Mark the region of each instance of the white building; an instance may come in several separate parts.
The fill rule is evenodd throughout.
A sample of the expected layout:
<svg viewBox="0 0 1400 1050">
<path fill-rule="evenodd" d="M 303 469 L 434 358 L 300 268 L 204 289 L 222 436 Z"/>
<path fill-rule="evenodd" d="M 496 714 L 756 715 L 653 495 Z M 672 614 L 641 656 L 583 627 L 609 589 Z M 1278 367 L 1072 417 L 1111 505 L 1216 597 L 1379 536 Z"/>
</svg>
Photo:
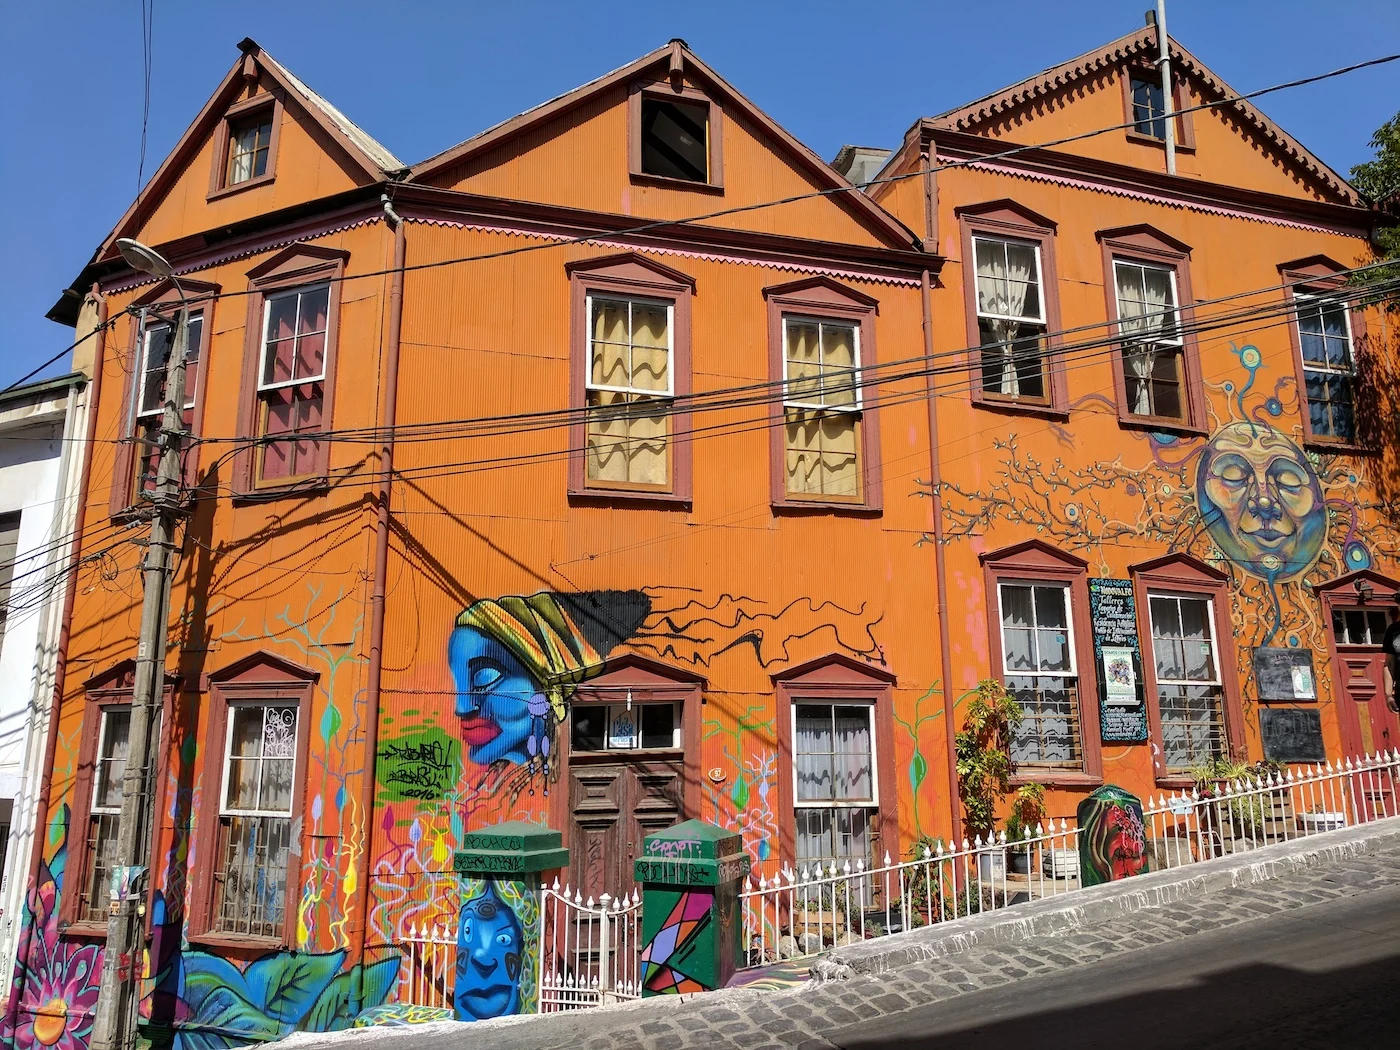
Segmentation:
<svg viewBox="0 0 1400 1050">
<path fill-rule="evenodd" d="M 24 908 L 24 895 L 34 842 L 36 806 L 44 779 L 48 730 L 65 609 L 66 585 L 74 544 L 88 427 L 90 348 L 75 354 L 75 373 L 0 392 L 0 998 L 7 995 Z"/>
</svg>

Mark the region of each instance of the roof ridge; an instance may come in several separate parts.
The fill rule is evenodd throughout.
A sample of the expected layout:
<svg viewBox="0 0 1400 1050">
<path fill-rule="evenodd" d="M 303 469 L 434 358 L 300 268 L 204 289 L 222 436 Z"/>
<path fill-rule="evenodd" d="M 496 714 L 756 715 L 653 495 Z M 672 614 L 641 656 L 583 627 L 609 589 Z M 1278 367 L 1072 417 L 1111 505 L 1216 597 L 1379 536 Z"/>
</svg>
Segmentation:
<svg viewBox="0 0 1400 1050">
<path fill-rule="evenodd" d="M 386 173 L 401 170 L 408 167 L 386 147 L 293 73 L 282 63 L 258 45 L 257 57 L 275 67 L 280 75 L 308 102 L 316 107 Z"/>
</svg>

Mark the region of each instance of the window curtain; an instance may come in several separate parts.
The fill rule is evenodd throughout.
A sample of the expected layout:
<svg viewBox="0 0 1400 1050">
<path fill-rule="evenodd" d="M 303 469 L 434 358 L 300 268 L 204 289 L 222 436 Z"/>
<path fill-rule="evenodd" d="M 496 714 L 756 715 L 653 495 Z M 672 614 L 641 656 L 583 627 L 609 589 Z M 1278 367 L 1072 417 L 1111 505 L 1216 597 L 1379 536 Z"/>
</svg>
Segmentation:
<svg viewBox="0 0 1400 1050">
<path fill-rule="evenodd" d="M 1120 323 L 1123 334 L 1133 337 L 1133 345 L 1124 352 L 1132 381 L 1128 388 L 1129 410 L 1135 414 L 1153 414 L 1150 393 L 1150 380 L 1156 365 L 1158 349 L 1154 340 L 1171 335 L 1170 315 L 1166 311 L 1173 306 L 1170 275 L 1167 271 L 1119 266 L 1116 273 Z"/>
<path fill-rule="evenodd" d="M 989 252 L 980 253 L 976 263 L 978 282 L 979 313 L 1018 316 L 1024 315 L 1026 298 L 1032 277 L 1031 266 L 1034 256 L 1031 252 Z M 1020 321 L 987 318 L 987 322 L 1001 343 L 1001 375 L 999 393 L 1019 397 L 1020 384 L 1015 361 L 1014 342 L 1020 332 Z"/>
</svg>

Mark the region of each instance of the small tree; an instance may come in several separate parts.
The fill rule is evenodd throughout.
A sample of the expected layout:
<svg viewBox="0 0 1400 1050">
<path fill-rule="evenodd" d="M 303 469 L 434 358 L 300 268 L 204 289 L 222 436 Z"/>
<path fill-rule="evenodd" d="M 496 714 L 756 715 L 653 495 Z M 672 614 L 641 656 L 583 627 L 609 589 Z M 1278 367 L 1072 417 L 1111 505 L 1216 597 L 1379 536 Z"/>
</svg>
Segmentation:
<svg viewBox="0 0 1400 1050">
<path fill-rule="evenodd" d="M 995 827 L 997 803 L 1010 789 L 1010 778 L 1013 768 L 1010 756 L 1011 735 L 1023 722 L 1024 714 L 1021 707 L 998 681 L 988 679 L 981 682 L 967 706 L 963 727 L 955 736 L 956 768 L 960 800 L 964 809 L 966 835 L 987 838 Z"/>
<path fill-rule="evenodd" d="M 1389 209 L 1393 216 L 1400 214 L 1400 112 L 1377 130 L 1369 142 L 1375 153 L 1374 159 L 1354 166 L 1350 173 L 1350 180 L 1357 190 L 1367 201 Z M 1378 268 L 1355 276 L 1358 283 L 1373 284 L 1400 278 L 1400 216 L 1379 231 L 1376 236 L 1377 260 L 1396 260 L 1396 265 Z M 1396 308 L 1397 301 L 1392 295 L 1387 303 L 1392 310 Z"/>
</svg>

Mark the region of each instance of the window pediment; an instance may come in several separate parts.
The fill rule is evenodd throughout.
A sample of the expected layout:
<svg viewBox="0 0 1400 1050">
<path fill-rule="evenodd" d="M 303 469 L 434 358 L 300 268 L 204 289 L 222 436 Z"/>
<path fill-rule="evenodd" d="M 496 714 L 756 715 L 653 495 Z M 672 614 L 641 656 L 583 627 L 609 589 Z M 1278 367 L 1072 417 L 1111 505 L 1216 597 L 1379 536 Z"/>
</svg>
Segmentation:
<svg viewBox="0 0 1400 1050">
<path fill-rule="evenodd" d="M 1133 575 L 1151 576 L 1158 579 L 1172 579 L 1185 583 L 1217 584 L 1229 580 L 1228 574 L 1188 554 L 1177 553 L 1129 566 L 1129 572 Z"/>
<path fill-rule="evenodd" d="M 827 686 L 856 685 L 882 687 L 896 683 L 896 675 L 886 668 L 869 664 L 840 653 L 832 653 L 771 675 L 773 682 L 790 686 L 797 685 Z"/>
<path fill-rule="evenodd" d="M 620 281 L 653 284 L 659 281 L 695 291 L 696 280 L 689 275 L 636 252 L 625 252 L 596 258 L 565 263 L 566 273 L 583 277 L 599 277 Z"/>
<path fill-rule="evenodd" d="M 251 281 L 291 279 L 299 274 L 343 263 L 349 258 L 349 253 L 343 250 L 308 244 L 300 243 L 288 247 L 276 255 L 247 271 L 246 276 Z"/>
<path fill-rule="evenodd" d="M 229 685 L 246 683 L 302 685 L 317 681 L 320 676 L 319 672 L 302 666 L 262 649 L 210 674 L 207 679 L 211 685 Z"/>
<path fill-rule="evenodd" d="M 1009 233 L 1020 227 L 1033 227 L 1039 232 L 1054 233 L 1058 227 L 1055 221 L 1009 198 L 958 207 L 953 212 L 959 217 L 974 218 L 984 223 L 1007 226 Z"/>
<path fill-rule="evenodd" d="M 1097 231 L 1095 236 L 1101 242 L 1144 251 L 1174 256 L 1189 256 L 1192 250 L 1191 246 L 1149 224 L 1144 223 Z"/>
<path fill-rule="evenodd" d="M 817 308 L 824 306 L 838 306 L 850 308 L 878 310 L 879 300 L 823 275 L 763 288 L 764 299 L 795 301 Z"/>
<path fill-rule="evenodd" d="M 979 555 L 979 559 L 983 564 L 999 569 L 1011 569 L 1021 571 L 1033 571 L 1040 569 L 1080 572 L 1087 569 L 1088 562 L 1037 539 L 1031 539 L 1013 545 Z"/>
</svg>

